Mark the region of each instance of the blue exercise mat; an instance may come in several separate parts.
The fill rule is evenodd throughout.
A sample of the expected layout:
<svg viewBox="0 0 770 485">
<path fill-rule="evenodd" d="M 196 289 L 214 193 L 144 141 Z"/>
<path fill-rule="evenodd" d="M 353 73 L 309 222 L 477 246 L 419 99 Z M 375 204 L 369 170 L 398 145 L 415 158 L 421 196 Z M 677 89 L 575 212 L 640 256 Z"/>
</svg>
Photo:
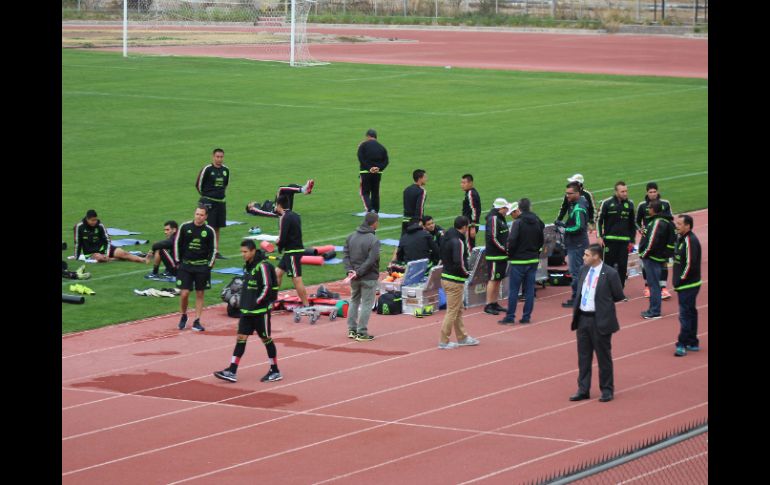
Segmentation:
<svg viewBox="0 0 770 485">
<path fill-rule="evenodd" d="M 340 264 L 344 261 L 342 259 L 338 258 L 331 258 L 333 259 L 326 260 L 324 264 L 326 265 L 333 264 Z"/>
<path fill-rule="evenodd" d="M 133 245 L 137 245 L 144 244 L 148 243 L 148 240 L 128 239 L 121 239 L 119 240 L 112 240 L 111 243 L 113 246 L 118 247 Z"/>
<path fill-rule="evenodd" d="M 113 228 L 109 227 L 111 228 L 107 228 L 107 233 L 111 236 L 121 236 L 134 235 L 141 234 L 140 232 L 136 232 L 124 230 L 123 229 Z"/>
<path fill-rule="evenodd" d="M 233 221 L 227 220 L 226 222 L 226 226 L 228 227 L 234 225 L 245 224 L 245 222 L 237 221 Z"/>
<path fill-rule="evenodd" d="M 378 213 L 379 218 L 386 219 L 392 219 L 401 218 L 405 216 L 398 214 Z M 363 217 L 368 213 L 366 212 L 362 212 L 353 214 L 355 216 Z"/>
<path fill-rule="evenodd" d="M 385 245 L 398 247 L 399 243 L 399 240 L 393 239 L 384 239 L 380 241 L 381 245 Z"/>
<path fill-rule="evenodd" d="M 344 251 L 344 246 L 334 246 L 334 250 L 338 252 L 340 252 Z"/>
<path fill-rule="evenodd" d="M 219 284 L 223 282 L 223 280 L 211 280 L 210 283 L 212 285 Z"/>
<path fill-rule="evenodd" d="M 217 268 L 212 270 L 212 272 L 214 272 L 222 274 L 243 275 L 243 268 L 241 267 L 231 267 L 229 268 Z"/>
</svg>

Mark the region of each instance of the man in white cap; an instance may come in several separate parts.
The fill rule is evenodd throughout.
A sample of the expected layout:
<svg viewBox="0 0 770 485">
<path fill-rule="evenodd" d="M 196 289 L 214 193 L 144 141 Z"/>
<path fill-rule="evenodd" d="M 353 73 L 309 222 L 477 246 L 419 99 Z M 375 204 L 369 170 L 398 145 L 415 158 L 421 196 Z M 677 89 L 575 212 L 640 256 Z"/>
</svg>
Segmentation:
<svg viewBox="0 0 770 485">
<path fill-rule="evenodd" d="M 578 182 L 580 188 L 579 190 L 580 196 L 584 198 L 586 202 L 586 207 L 589 227 L 589 231 L 594 231 L 596 222 L 595 201 L 593 194 L 584 188 L 584 178 L 582 174 L 577 173 L 567 179 L 568 182 Z M 556 221 L 562 221 L 568 211 L 570 203 L 565 195 L 565 197 L 559 213 L 557 217 Z"/>
<path fill-rule="evenodd" d="M 517 206 L 521 215 L 513 222 L 507 242 L 506 249 L 508 259 L 509 273 L 508 308 L 505 317 L 497 323 L 505 325 L 513 325 L 515 321 L 515 315 L 518 299 L 519 288 L 521 287 L 525 300 L 522 316 L 519 323 L 528 324 L 531 320 L 531 314 L 534 306 L 536 273 L 544 242 L 544 223 L 535 213 L 531 212 L 531 201 L 525 197 L 518 201 Z"/>
<path fill-rule="evenodd" d="M 483 312 L 494 315 L 498 315 L 500 311 L 506 311 L 506 309 L 498 304 L 499 287 L 502 279 L 506 277 L 507 256 L 506 249 L 506 244 L 508 237 L 509 229 L 505 220 L 511 206 L 505 198 L 497 198 L 493 203 L 493 207 L 486 216 L 486 224 L 485 239 L 486 243 L 485 258 L 487 262 L 488 275 L 487 292 L 487 302 Z"/>
</svg>

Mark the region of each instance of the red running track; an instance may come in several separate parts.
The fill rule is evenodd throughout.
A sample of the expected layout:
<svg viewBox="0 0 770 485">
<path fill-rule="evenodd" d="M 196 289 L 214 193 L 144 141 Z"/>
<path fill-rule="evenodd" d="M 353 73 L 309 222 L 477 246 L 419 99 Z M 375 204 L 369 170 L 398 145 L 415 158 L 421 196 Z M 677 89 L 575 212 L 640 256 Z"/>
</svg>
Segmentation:
<svg viewBox="0 0 770 485">
<path fill-rule="evenodd" d="M 258 340 L 250 340 L 235 385 L 215 379 L 211 372 L 227 367 L 234 344 L 236 320 L 227 317 L 222 304 L 205 310 L 206 333 L 176 330 L 177 315 L 62 336 L 62 483 L 92 484 L 113 483 L 308 483 L 516 483 L 534 479 L 708 416 L 708 211 L 694 214 L 696 231 L 703 245 L 703 287 L 699 296 L 701 352 L 675 359 L 673 352 L 678 326 L 676 297 L 663 303 L 664 319 L 642 320 L 639 315 L 647 306 L 639 276 L 628 280 L 626 292 L 631 301 L 617 305 L 622 330 L 613 336 L 616 400 L 599 404 L 595 369 L 592 400 L 573 403 L 566 398 L 576 390 L 577 364 L 575 334 L 569 330 L 570 312 L 560 306 L 569 288 L 551 287 L 538 291 L 532 325 L 502 326 L 479 308 L 465 310 L 466 327 L 481 345 L 446 351 L 436 349 L 443 312 L 420 320 L 408 315 L 373 316 L 369 326 L 376 339 L 366 343 L 347 340 L 345 320 L 294 323 L 288 314 L 276 314 L 272 323 L 284 380 L 270 384 L 258 382 L 268 367 L 264 348 Z"/>
<path fill-rule="evenodd" d="M 310 49 L 311 56 L 319 61 L 428 66 L 445 66 L 513 70 L 704 78 L 708 78 L 708 39 L 665 36 L 585 33 L 577 34 L 504 31 L 440 30 L 398 28 L 345 28 L 314 25 L 307 28 L 309 32 L 382 38 L 384 42 L 364 42 L 329 44 L 311 44 Z M 129 52 L 158 55 L 209 56 L 254 59 L 287 59 L 286 52 L 282 57 L 259 51 L 259 47 L 251 45 L 197 45 L 181 46 L 132 47 Z M 244 31 L 250 28 L 207 28 L 206 30 Z M 82 25 L 62 25 L 63 30 L 81 29 L 89 27 Z M 184 27 L 164 27 L 164 30 L 182 29 L 193 30 Z M 97 26 L 102 29 L 119 27 Z M 387 41 L 396 38 L 398 42 Z"/>
</svg>

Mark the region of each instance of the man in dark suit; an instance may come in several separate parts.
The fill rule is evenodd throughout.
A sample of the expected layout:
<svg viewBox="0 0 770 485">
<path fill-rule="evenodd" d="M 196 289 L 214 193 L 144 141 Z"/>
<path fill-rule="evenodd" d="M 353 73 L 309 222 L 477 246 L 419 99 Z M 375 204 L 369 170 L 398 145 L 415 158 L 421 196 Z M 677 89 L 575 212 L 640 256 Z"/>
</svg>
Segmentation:
<svg viewBox="0 0 770 485">
<path fill-rule="evenodd" d="M 584 252 L 583 260 L 585 264 L 579 272 L 576 296 L 574 303 L 571 329 L 577 331 L 577 343 L 579 372 L 577 393 L 569 397 L 570 401 L 578 401 L 590 398 L 593 353 L 596 353 L 599 366 L 599 376 L 601 395 L 600 402 L 607 402 L 612 400 L 614 396 L 613 366 L 611 352 L 611 335 L 620 329 L 616 315 L 615 302 L 622 301 L 625 297 L 619 275 L 615 269 L 602 263 L 603 249 L 599 244 L 591 244 Z"/>
</svg>

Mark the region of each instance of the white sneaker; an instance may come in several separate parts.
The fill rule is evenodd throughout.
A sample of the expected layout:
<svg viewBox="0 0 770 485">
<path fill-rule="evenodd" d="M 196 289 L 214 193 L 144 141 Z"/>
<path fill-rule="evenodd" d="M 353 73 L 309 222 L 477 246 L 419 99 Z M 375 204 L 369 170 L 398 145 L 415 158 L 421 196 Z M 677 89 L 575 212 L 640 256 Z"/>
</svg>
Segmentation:
<svg viewBox="0 0 770 485">
<path fill-rule="evenodd" d="M 458 347 L 458 344 L 450 341 L 451 342 L 443 343 L 439 343 L 438 348 L 441 349 L 454 349 Z"/>
<path fill-rule="evenodd" d="M 459 346 L 474 346 L 479 344 L 479 340 L 474 338 L 469 335 L 464 339 L 462 340 L 457 342 L 458 347 Z"/>
</svg>

